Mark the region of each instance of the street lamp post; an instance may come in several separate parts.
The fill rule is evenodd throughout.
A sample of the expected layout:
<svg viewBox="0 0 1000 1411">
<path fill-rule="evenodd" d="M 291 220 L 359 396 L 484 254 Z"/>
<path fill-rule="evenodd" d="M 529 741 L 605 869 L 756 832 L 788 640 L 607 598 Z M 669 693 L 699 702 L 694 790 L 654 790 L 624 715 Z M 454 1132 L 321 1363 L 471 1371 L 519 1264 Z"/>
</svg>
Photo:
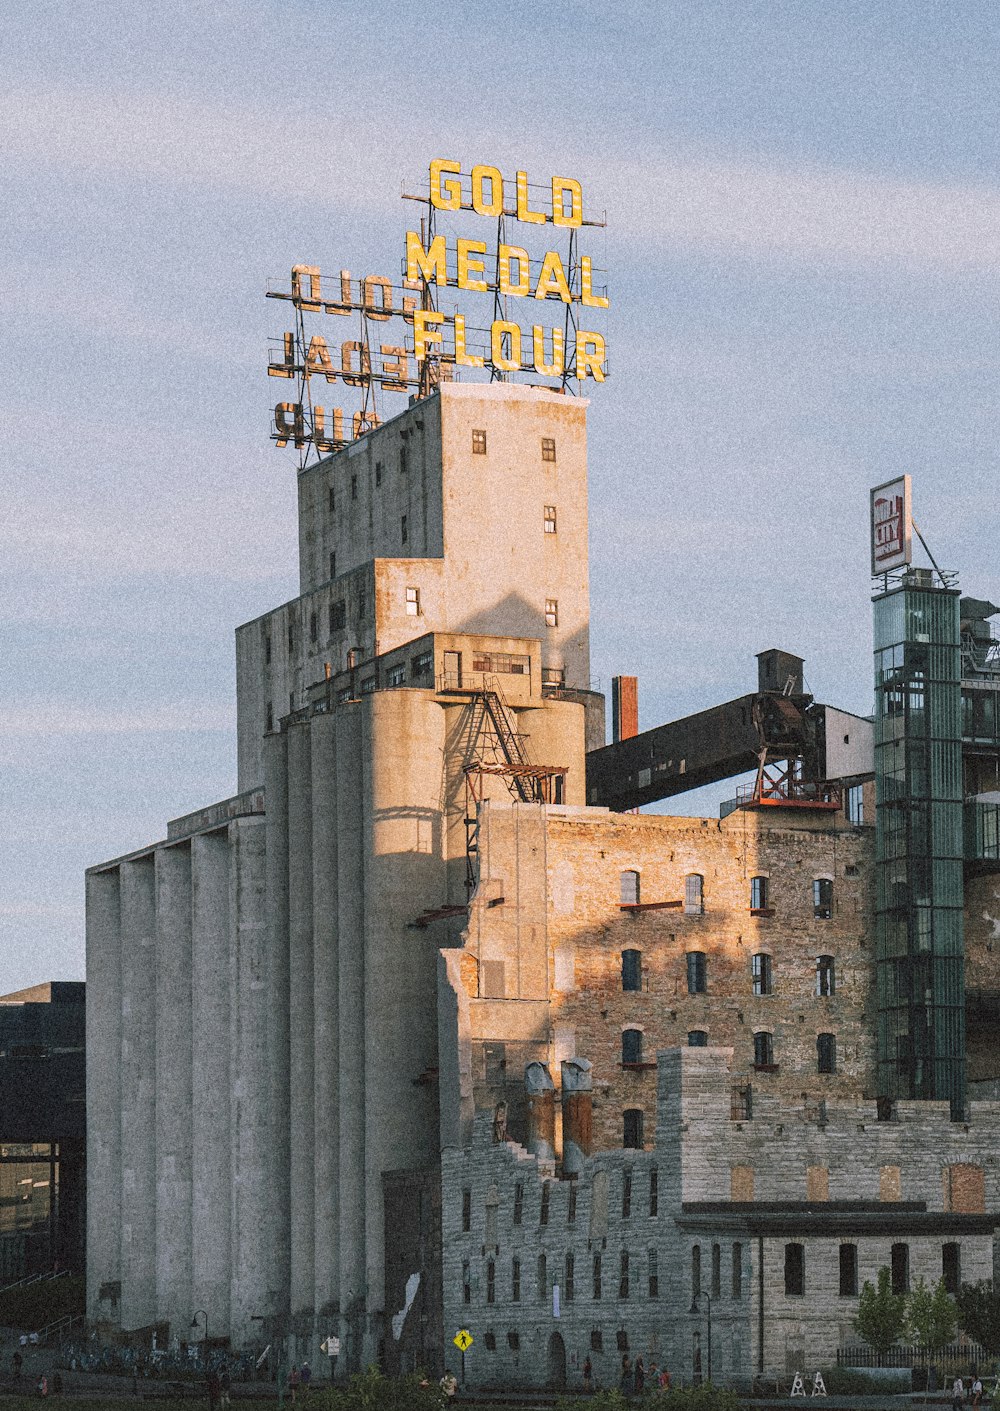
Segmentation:
<svg viewBox="0 0 1000 1411">
<path fill-rule="evenodd" d="M 699 1299 L 704 1298 L 707 1304 L 707 1378 L 710 1385 L 712 1381 L 712 1327 L 711 1296 L 703 1290 L 696 1290 L 693 1296 L 690 1313 L 694 1315 L 700 1314 Z"/>
<path fill-rule="evenodd" d="M 195 1310 L 190 1326 L 192 1330 L 197 1331 L 199 1326 L 198 1321 L 200 1315 L 204 1321 L 204 1332 L 203 1341 L 204 1363 L 207 1388 L 209 1374 L 208 1357 L 208 1318 L 207 1311 L 203 1309 Z M 211 1397 L 209 1397 L 210 1406 L 211 1408 Z"/>
</svg>

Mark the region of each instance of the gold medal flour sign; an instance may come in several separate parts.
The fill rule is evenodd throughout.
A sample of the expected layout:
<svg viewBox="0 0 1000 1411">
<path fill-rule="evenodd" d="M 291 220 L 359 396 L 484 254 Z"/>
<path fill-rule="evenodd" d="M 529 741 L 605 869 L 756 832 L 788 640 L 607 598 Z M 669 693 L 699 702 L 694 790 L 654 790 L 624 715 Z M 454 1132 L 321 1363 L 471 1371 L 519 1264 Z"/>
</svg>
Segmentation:
<svg viewBox="0 0 1000 1411">
<path fill-rule="evenodd" d="M 610 305 L 592 256 L 579 249 L 580 231 L 605 224 L 586 217 L 581 183 L 572 177 L 553 176 L 542 185 L 530 182 L 526 170 L 506 178 L 496 166 L 476 165 L 466 174 L 458 162 L 435 158 L 430 165 L 428 195 L 407 197 L 427 206 L 419 230 L 407 230 L 399 279 L 378 274 L 354 278 L 347 269 L 326 277 L 316 265 L 295 265 L 289 291 L 269 290 L 267 296 L 291 302 L 297 327 L 283 334 L 269 361 L 269 375 L 298 380 L 298 400 L 276 405 L 272 435 L 277 444 L 328 452 L 378 425 L 381 393 L 428 393 L 440 381 L 463 376 L 463 369 L 481 370 L 494 379 L 549 379 L 568 392 L 590 379 L 602 383 L 607 375 L 606 339 L 592 324 Z M 361 404 L 354 412 L 320 404 L 311 393 L 316 379 L 356 390 Z M 468 213 L 494 223 L 484 239 L 450 227 Z M 355 320 L 348 337 L 306 321 L 316 315 Z"/>
</svg>

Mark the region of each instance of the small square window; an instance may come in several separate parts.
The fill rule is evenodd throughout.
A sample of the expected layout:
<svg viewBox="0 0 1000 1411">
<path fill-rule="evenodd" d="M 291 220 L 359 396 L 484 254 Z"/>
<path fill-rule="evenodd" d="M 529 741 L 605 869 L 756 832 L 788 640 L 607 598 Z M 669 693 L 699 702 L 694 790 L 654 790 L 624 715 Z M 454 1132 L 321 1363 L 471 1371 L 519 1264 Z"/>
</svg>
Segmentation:
<svg viewBox="0 0 1000 1411">
<path fill-rule="evenodd" d="M 547 534 L 555 534 L 557 531 L 557 523 L 556 508 L 553 504 L 544 506 L 544 532 Z"/>
<path fill-rule="evenodd" d="M 474 429 L 472 432 L 472 454 L 486 455 L 487 451 L 486 442 L 486 431 L 481 429 Z"/>
<path fill-rule="evenodd" d="M 406 615 L 416 616 L 420 616 L 420 596 L 418 587 L 407 587 L 405 590 Z"/>
<path fill-rule="evenodd" d="M 558 626 L 558 600 L 548 599 L 545 602 L 545 622 L 547 627 L 554 628 Z"/>
<path fill-rule="evenodd" d="M 556 444 L 554 438 L 547 438 L 543 437 L 541 443 L 542 462 L 556 462 Z"/>
</svg>

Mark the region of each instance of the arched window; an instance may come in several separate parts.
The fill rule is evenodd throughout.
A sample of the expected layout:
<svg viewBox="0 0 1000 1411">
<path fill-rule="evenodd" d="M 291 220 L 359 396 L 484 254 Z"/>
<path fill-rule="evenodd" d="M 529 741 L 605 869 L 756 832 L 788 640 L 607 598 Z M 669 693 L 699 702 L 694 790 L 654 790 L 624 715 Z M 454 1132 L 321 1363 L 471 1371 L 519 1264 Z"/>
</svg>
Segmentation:
<svg viewBox="0 0 1000 1411">
<path fill-rule="evenodd" d="M 708 1047 L 708 1035 L 707 1031 L 701 1030 L 688 1031 L 687 1038 L 688 1046 L 695 1047 Z"/>
<path fill-rule="evenodd" d="M 641 1030 L 630 1028 L 622 1031 L 622 1066 L 638 1065 L 642 1063 L 642 1046 L 643 1036 Z"/>
<path fill-rule="evenodd" d="M 686 914 L 702 914 L 704 910 L 703 875 L 694 873 L 685 876 L 685 904 L 684 909 Z"/>
<path fill-rule="evenodd" d="M 640 900 L 640 873 L 636 870 L 625 870 L 620 873 L 620 905 L 638 905 Z"/>
<path fill-rule="evenodd" d="M 752 956 L 752 982 L 754 995 L 761 996 L 771 995 L 773 991 L 772 976 L 772 960 L 769 953 L 757 953 Z"/>
</svg>

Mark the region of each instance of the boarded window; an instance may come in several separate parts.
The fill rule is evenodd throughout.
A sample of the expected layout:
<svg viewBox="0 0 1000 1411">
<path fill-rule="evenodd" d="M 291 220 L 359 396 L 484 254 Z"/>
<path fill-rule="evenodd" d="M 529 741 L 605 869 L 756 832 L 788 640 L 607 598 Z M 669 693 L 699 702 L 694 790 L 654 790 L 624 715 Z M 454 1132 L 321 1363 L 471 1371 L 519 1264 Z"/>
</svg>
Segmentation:
<svg viewBox="0 0 1000 1411">
<path fill-rule="evenodd" d="M 882 1166 L 880 1172 L 879 1200 L 885 1202 L 897 1202 L 901 1200 L 901 1172 L 899 1166 Z"/>
<path fill-rule="evenodd" d="M 622 991 L 640 991 L 642 987 L 642 980 L 641 951 L 634 949 L 621 951 L 622 975 Z"/>
<path fill-rule="evenodd" d="M 963 1163 L 959 1163 L 943 1168 L 943 1185 L 944 1207 L 946 1211 L 967 1214 L 985 1214 L 985 1193 L 984 1170 L 980 1166 Z"/>
<path fill-rule="evenodd" d="M 704 910 L 704 897 L 703 878 L 701 874 L 688 874 L 685 879 L 685 914 L 701 914 Z"/>
<path fill-rule="evenodd" d="M 687 952 L 686 960 L 687 976 L 687 988 L 689 994 L 703 993 L 707 992 L 707 968 L 706 953 L 698 951 Z"/>
<path fill-rule="evenodd" d="M 643 1143 L 643 1114 L 642 1109 L 625 1109 L 623 1116 L 623 1147 L 627 1149 L 642 1149 Z"/>
<path fill-rule="evenodd" d="M 857 1245 L 852 1243 L 842 1243 L 839 1248 L 839 1294 L 844 1297 L 856 1296 L 858 1292 L 858 1254 Z"/>
<path fill-rule="evenodd" d="M 754 1167 L 745 1165 L 731 1166 L 730 1178 L 731 1190 L 731 1200 L 738 1202 L 750 1202 L 754 1200 Z"/>
<path fill-rule="evenodd" d="M 482 982 L 482 997 L 487 998 L 501 999 L 505 997 L 505 974 L 504 961 L 483 961 L 481 966 Z"/>
<path fill-rule="evenodd" d="M 620 904 L 625 905 L 638 905 L 640 898 L 640 884 L 639 879 L 640 875 L 638 871 L 629 869 L 621 872 L 620 877 Z"/>
<path fill-rule="evenodd" d="M 804 1296 L 804 1247 L 801 1243 L 793 1243 L 785 1244 L 784 1274 L 785 1290 L 786 1296 Z"/>
<path fill-rule="evenodd" d="M 809 1166 L 806 1170 L 806 1192 L 808 1201 L 824 1202 L 829 1200 L 829 1172 L 826 1166 Z"/>
</svg>

